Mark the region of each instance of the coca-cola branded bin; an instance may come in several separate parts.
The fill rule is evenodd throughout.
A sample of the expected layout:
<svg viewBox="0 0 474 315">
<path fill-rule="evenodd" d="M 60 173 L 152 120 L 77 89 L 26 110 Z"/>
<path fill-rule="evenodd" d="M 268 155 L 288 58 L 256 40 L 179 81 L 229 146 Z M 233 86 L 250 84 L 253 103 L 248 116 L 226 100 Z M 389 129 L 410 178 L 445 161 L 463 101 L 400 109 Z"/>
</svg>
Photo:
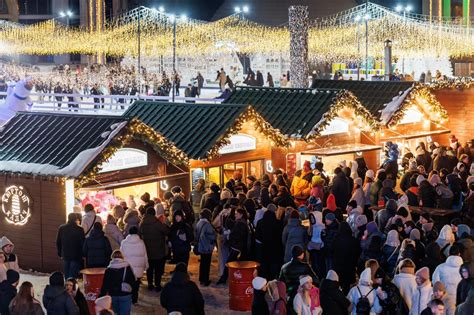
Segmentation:
<svg viewBox="0 0 474 315">
<path fill-rule="evenodd" d="M 256 270 L 259 265 L 258 263 L 251 261 L 237 261 L 233 262 L 230 262 L 226 264 L 229 270 L 229 309 L 237 311 L 251 311 L 253 295 L 252 281 L 255 276 Z"/>
<path fill-rule="evenodd" d="M 99 296 L 103 281 L 104 275 L 106 268 L 88 268 L 80 271 L 83 276 L 84 286 L 84 294 L 88 305 L 89 311 L 91 315 L 96 315 L 95 308 L 95 301 Z"/>
</svg>

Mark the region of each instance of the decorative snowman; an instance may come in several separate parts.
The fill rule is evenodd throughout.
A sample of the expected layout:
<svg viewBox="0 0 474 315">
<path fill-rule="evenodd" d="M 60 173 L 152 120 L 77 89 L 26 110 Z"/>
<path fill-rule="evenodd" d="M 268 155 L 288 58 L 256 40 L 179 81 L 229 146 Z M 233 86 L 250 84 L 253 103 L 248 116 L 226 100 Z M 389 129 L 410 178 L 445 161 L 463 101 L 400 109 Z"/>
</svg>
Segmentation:
<svg viewBox="0 0 474 315">
<path fill-rule="evenodd" d="M 14 85 L 9 85 L 7 92 L 7 96 L 5 102 L 2 104 L 0 104 L 0 125 L 2 125 L 14 116 L 17 112 L 22 111 L 30 111 L 33 104 L 32 103 L 30 96 L 31 91 L 33 87 L 33 82 L 31 78 L 27 78 L 18 82 Z"/>
</svg>

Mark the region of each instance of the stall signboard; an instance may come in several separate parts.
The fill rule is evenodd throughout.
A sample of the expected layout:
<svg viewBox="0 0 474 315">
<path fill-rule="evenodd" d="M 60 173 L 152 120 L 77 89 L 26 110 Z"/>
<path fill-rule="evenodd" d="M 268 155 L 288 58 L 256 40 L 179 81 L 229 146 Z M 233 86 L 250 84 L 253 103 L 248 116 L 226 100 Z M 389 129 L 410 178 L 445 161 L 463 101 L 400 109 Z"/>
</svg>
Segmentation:
<svg viewBox="0 0 474 315">
<path fill-rule="evenodd" d="M 102 164 L 100 173 L 102 173 L 120 170 L 146 166 L 148 165 L 148 156 L 147 152 L 138 149 L 130 148 L 120 148 L 106 163 Z"/>
<path fill-rule="evenodd" d="M 2 197 L 2 211 L 5 216 L 6 221 L 11 224 L 18 225 L 25 225 L 28 221 L 31 216 L 30 201 L 29 195 L 22 186 L 13 185 L 6 188 L 4 193 Z"/>
<path fill-rule="evenodd" d="M 349 132 L 349 124 L 348 122 L 344 120 L 339 118 L 335 118 L 329 122 L 329 125 L 325 127 L 323 131 L 319 134 L 324 135 L 329 135 L 336 134 L 345 133 Z"/>
<path fill-rule="evenodd" d="M 229 139 L 229 144 L 223 147 L 219 150 L 219 154 L 228 154 L 232 153 L 248 151 L 257 149 L 256 148 L 256 138 L 252 136 L 244 134 L 239 134 L 235 135 L 232 135 Z"/>
</svg>

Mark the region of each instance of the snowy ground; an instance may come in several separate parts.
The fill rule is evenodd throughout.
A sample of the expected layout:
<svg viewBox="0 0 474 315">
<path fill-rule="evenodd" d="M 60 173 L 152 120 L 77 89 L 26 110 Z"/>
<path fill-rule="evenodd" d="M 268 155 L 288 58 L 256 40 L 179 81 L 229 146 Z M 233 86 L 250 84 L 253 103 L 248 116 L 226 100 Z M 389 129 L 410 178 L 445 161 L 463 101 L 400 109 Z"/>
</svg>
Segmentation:
<svg viewBox="0 0 474 315">
<path fill-rule="evenodd" d="M 214 255 L 211 268 L 211 281 L 214 283 L 207 287 L 200 287 L 206 303 L 205 309 L 207 314 L 212 315 L 225 315 L 250 314 L 250 313 L 230 311 L 228 308 L 228 286 L 216 286 L 217 278 L 217 255 Z M 159 293 L 151 292 L 147 291 L 145 276 L 140 289 L 139 301 L 137 305 L 132 307 L 132 314 L 141 315 L 165 315 L 166 312 L 160 305 Z M 49 275 L 36 273 L 32 274 L 26 272 L 21 274 L 20 283 L 24 281 L 29 281 L 33 283 L 36 298 L 41 301 L 44 289 L 49 280 Z M 199 266 L 196 255 L 191 254 L 190 264 L 189 269 L 192 280 L 198 283 L 198 268 Z M 166 272 L 164 276 L 163 283 L 167 282 L 171 278 L 170 271 L 174 270 L 174 265 L 166 265 Z"/>
</svg>

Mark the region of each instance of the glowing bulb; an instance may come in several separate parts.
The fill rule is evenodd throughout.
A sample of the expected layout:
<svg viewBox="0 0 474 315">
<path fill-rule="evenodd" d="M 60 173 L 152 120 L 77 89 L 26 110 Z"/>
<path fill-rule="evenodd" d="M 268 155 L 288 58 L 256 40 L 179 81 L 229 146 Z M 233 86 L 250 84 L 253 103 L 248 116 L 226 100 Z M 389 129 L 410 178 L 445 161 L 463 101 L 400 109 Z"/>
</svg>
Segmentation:
<svg viewBox="0 0 474 315">
<path fill-rule="evenodd" d="M 248 6 L 244 6 L 243 8 L 243 12 L 246 13 L 250 12 L 249 11 L 249 7 Z"/>
<path fill-rule="evenodd" d="M 235 14 L 236 13 L 240 13 L 241 11 L 240 7 L 236 6 L 234 9 Z"/>
<path fill-rule="evenodd" d="M 165 10 L 163 6 L 160 6 L 158 10 L 159 10 L 159 12 L 163 13 Z"/>
</svg>

